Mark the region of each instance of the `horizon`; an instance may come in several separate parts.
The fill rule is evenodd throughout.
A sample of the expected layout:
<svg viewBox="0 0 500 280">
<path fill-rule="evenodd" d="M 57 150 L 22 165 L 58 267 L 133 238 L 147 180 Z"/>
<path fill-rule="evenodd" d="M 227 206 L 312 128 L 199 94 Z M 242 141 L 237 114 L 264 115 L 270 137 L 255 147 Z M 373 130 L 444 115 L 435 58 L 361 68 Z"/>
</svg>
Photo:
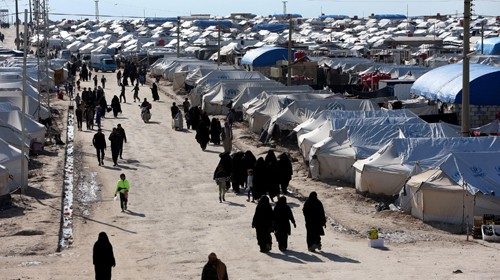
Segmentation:
<svg viewBox="0 0 500 280">
<path fill-rule="evenodd" d="M 186 16 L 193 14 L 209 14 L 213 16 L 228 16 L 232 13 L 250 13 L 260 16 L 265 16 L 284 13 L 282 0 L 252 0 L 242 0 L 238 1 L 222 0 L 205 1 L 199 0 L 170 1 L 167 5 L 163 0 L 143 0 L 139 6 L 135 0 L 99 0 L 99 14 L 102 19 Z M 444 15 L 463 15 L 463 1 L 455 0 L 424 0 L 420 1 L 414 0 L 405 1 L 397 0 L 382 0 L 378 1 L 362 0 L 354 1 L 340 0 L 287 0 L 287 13 L 299 14 L 306 18 L 318 17 L 322 14 L 329 15 L 342 15 L 364 17 L 374 14 L 402 14 L 411 17 L 426 16 L 439 14 Z M 95 0 L 74 0 L 69 5 L 67 0 L 49 0 L 50 20 L 94 18 L 95 14 Z M 500 12 L 500 0 L 474 0 L 473 15 L 492 16 L 498 16 Z M 8 8 L 12 19 L 15 4 L 2 1 L 2 9 Z M 20 14 L 24 9 L 28 9 L 28 0 L 19 0 L 19 7 Z"/>
</svg>

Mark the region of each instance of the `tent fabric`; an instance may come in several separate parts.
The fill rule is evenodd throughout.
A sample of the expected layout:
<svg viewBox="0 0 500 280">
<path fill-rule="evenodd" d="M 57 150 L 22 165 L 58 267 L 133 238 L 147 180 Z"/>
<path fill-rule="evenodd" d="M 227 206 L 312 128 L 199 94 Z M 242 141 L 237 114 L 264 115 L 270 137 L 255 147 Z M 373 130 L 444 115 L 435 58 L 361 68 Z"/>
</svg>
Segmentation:
<svg viewBox="0 0 500 280">
<path fill-rule="evenodd" d="M 318 113 L 317 115 L 294 128 L 294 130 L 297 134 L 297 137 L 313 130 L 320 126 L 325 122 L 330 120 L 334 120 L 359 119 L 367 118 L 386 117 L 408 117 L 417 118 L 419 117 L 409 110 L 403 109 L 401 110 L 383 110 L 361 111 L 353 111 L 331 110 L 325 110 Z M 342 124 L 340 128 L 344 126 L 346 124 Z"/>
<path fill-rule="evenodd" d="M 491 152 L 500 151 L 500 141 L 495 137 L 479 137 L 475 138 L 455 137 L 450 138 L 400 138 L 394 139 L 374 154 L 366 159 L 357 161 L 353 165 L 356 170 L 355 184 L 358 191 L 363 192 L 368 192 L 376 194 L 393 195 L 398 194 L 401 189 L 410 176 L 419 172 L 439 166 L 444 159 L 452 152 L 472 152 L 487 151 Z"/>
<path fill-rule="evenodd" d="M 273 92 L 273 94 L 278 94 L 282 92 L 307 91 L 312 91 L 312 88 L 306 85 L 290 86 L 285 86 L 281 84 L 276 86 L 272 86 L 256 87 L 247 87 L 246 89 L 233 99 L 233 109 L 240 111 L 243 109 L 243 104 L 251 100 L 257 96 L 264 91 Z"/>
<path fill-rule="evenodd" d="M 24 120 L 26 132 L 30 140 L 28 144 L 31 146 L 32 142 L 42 143 L 42 145 L 45 141 L 46 128 L 41 124 L 35 121 L 28 116 L 17 110 L 5 111 L 0 106 L 0 130 L 2 133 L 0 133 L 0 137 L 14 146 L 20 148 L 21 146 L 22 132 L 21 134 L 22 125 L 22 121 Z M 12 131 L 12 127 L 16 129 L 16 136 L 14 142 L 6 140 L 4 136 L 7 136 L 8 131 Z M 3 125 L 9 125 L 7 127 Z M 6 134 L 3 133 L 5 131 Z"/>
<path fill-rule="evenodd" d="M 421 96 L 431 100 L 439 100 L 446 103 L 450 103 L 461 104 L 462 100 L 462 64 L 451 64 L 437 68 L 428 72 L 417 79 L 411 88 L 411 93 Z M 500 68 L 481 64 L 470 64 L 470 104 L 475 105 L 489 105 L 500 106 Z"/>
<path fill-rule="evenodd" d="M 28 115 L 38 120 L 38 116 L 41 119 L 46 119 L 50 117 L 50 113 L 48 109 L 43 105 L 39 105 L 39 101 L 28 95 L 27 94 L 26 99 L 25 109 Z M 22 99 L 21 92 L 5 91 L 0 91 L 0 103 L 9 103 L 13 106 L 18 108 L 22 108 Z"/>
<path fill-rule="evenodd" d="M 256 133 L 260 133 L 266 124 L 270 121 L 271 117 L 279 113 L 283 109 L 290 105 L 293 101 L 298 100 L 305 100 L 322 99 L 327 98 L 333 96 L 330 94 L 308 94 L 300 93 L 297 94 L 270 95 L 259 104 L 248 110 L 244 113 L 248 116 L 249 122 L 249 126 L 250 130 Z"/>
<path fill-rule="evenodd" d="M 369 157 L 393 139 L 404 137 L 422 137 L 433 138 L 456 137 L 461 135 L 458 129 L 450 134 L 445 133 L 439 127 L 443 124 L 427 124 L 417 123 L 415 124 L 371 125 L 373 124 L 363 125 L 347 126 L 342 129 L 336 130 L 332 130 L 329 137 L 313 145 L 310 149 L 309 157 L 316 155 L 319 161 L 320 179 L 338 179 L 354 183 L 355 173 L 352 166 L 357 160 Z"/>
<path fill-rule="evenodd" d="M 352 111 L 357 110 L 364 111 L 379 110 L 379 106 L 375 103 L 368 99 L 352 99 L 330 98 L 325 99 L 313 100 L 296 100 L 279 113 L 271 118 L 270 130 L 276 125 L 282 130 L 292 130 L 299 124 L 313 116 L 317 112 L 325 110 L 332 110 L 337 108 L 341 110 L 348 110 Z M 271 130 L 267 133 L 271 134 Z"/>
<path fill-rule="evenodd" d="M 13 180 L 7 184 L 8 188 L 8 192 L 12 192 L 20 186 L 27 186 L 28 180 L 28 162 L 27 158 L 22 156 L 21 150 L 18 149 L 10 145 L 6 142 L 0 138 L 0 165 L 6 168 L 9 173 L 13 176 Z M 24 178 L 21 177 L 21 161 L 24 160 L 25 162 Z"/>
<path fill-rule="evenodd" d="M 310 150 L 313 145 L 325 139 L 330 136 L 330 131 L 334 130 L 338 130 L 348 126 L 378 125 L 410 124 L 425 124 L 425 121 L 417 117 L 380 117 L 378 118 L 361 118 L 337 119 L 326 121 L 314 130 L 303 134 L 297 135 L 297 140 L 303 156 L 308 160 Z"/>
<path fill-rule="evenodd" d="M 250 50 L 242 57 L 241 62 L 242 65 L 249 65 L 255 67 L 261 67 L 274 66 L 278 60 L 288 60 L 288 51 L 286 48 L 278 47 L 262 47 L 256 49 Z"/>
<path fill-rule="evenodd" d="M 400 205 L 414 216 L 427 222 L 431 221 L 448 223 L 452 224 L 473 223 L 473 217 L 485 214 L 500 214 L 500 197 L 498 193 L 500 186 L 498 176 L 497 164 L 494 159 L 500 158 L 500 152 L 475 152 L 473 153 L 453 153 L 437 168 L 426 171 L 411 177 L 405 186 L 405 190 L 402 199 L 406 205 Z"/>
<path fill-rule="evenodd" d="M 500 135 L 500 120 L 498 119 L 497 119 L 492 122 L 487 124 L 480 127 L 474 128 L 470 130 L 474 131 L 478 131 L 478 132 L 487 134 L 492 135 Z"/>
<path fill-rule="evenodd" d="M 227 113 L 228 108 L 226 106 L 230 101 L 243 91 L 246 87 L 256 87 L 268 85 L 275 86 L 279 85 L 277 81 L 269 80 L 252 79 L 248 80 L 221 80 L 202 96 L 202 109 L 209 114 L 223 114 Z"/>
<path fill-rule="evenodd" d="M 483 50 L 482 54 L 485 55 L 500 55 L 500 37 L 494 37 L 490 38 L 483 39 L 483 43 L 481 47 L 481 41 L 476 42 L 476 52 L 479 53 Z"/>
</svg>

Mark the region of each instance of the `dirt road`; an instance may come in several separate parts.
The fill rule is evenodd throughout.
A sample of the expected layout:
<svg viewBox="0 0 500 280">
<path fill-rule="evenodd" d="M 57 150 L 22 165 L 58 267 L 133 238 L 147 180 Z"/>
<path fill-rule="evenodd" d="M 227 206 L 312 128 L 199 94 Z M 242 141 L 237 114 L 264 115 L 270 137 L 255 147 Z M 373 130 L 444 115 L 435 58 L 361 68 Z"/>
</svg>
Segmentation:
<svg viewBox="0 0 500 280">
<path fill-rule="evenodd" d="M 404 279 L 417 276 L 423 279 L 468 279 L 475 278 L 492 279 L 500 274 L 498 263 L 499 247 L 482 246 L 474 243 L 451 243 L 421 242 L 414 244 L 389 245 L 387 250 L 369 249 L 367 241 L 340 234 L 328 228 L 324 241 L 323 252 L 316 254 L 307 252 L 303 215 L 301 211 L 302 203 L 295 199 L 289 199 L 298 227 L 292 230 L 288 253 L 284 254 L 278 251 L 275 244 L 270 254 L 260 254 L 251 223 L 256 204 L 246 202 L 246 197 L 227 194 L 226 203 L 219 203 L 217 189 L 212 177 L 221 147 L 210 146 L 203 153 L 195 141 L 193 131 L 177 132 L 171 129 L 170 107 L 172 100 L 161 94 L 161 102 L 153 102 L 152 121 L 147 124 L 141 121 L 138 103 L 132 103 L 132 87 L 127 87 L 128 104 L 122 104 L 123 113 L 116 120 L 109 114 L 103 122 L 104 134 L 108 137 L 111 129 L 120 122 L 127 132 L 128 143 L 124 146 L 124 158 L 116 168 L 112 167 L 111 152 L 108 146 L 104 167 L 98 166 L 91 140 L 94 132 L 86 131 L 77 133 L 76 140 L 81 150 L 81 163 L 77 165 L 82 178 L 91 178 L 94 173 L 99 185 L 97 195 L 99 202 L 80 201 L 74 223 L 75 242 L 72 247 L 62 252 L 46 255 L 0 256 L 0 279 L 93 279 L 92 246 L 99 232 L 106 230 L 114 247 L 117 265 L 113 273 L 115 279 L 198 279 L 208 254 L 213 251 L 227 264 L 230 279 L 355 279 L 372 277 Z M 129 213 L 121 213 L 119 203 L 113 200 L 113 192 L 120 173 L 125 173 L 131 183 Z M 106 91 L 108 104 L 114 94 L 119 94 L 115 74 L 105 74 L 108 81 Z M 139 96 L 152 99 L 148 86 L 141 88 Z M 87 183 L 79 185 L 91 193 Z M 459 268 L 464 274 L 452 274 Z M 85 207 L 90 203 L 90 211 Z M 90 86 L 89 82 L 81 86 Z"/>
</svg>

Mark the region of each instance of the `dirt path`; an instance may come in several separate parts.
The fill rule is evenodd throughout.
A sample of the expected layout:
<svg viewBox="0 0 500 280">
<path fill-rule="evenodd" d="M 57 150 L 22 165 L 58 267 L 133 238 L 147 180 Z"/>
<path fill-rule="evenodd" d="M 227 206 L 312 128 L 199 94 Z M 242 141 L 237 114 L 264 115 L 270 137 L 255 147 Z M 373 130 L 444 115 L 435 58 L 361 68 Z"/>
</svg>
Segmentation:
<svg viewBox="0 0 500 280">
<path fill-rule="evenodd" d="M 79 168 L 85 178 L 92 177 L 93 172 L 97 172 L 99 202 L 81 203 L 75 218 L 75 242 L 71 248 L 60 253 L 28 256 L 0 256 L 0 274 L 2 279 L 93 279 L 92 246 L 100 231 L 106 231 L 114 247 L 117 266 L 114 271 L 114 279 L 198 279 L 208 254 L 214 250 L 226 264 L 231 279 L 357 279 L 368 276 L 403 279 L 418 276 L 424 279 L 433 278 L 477 278 L 492 279 L 500 273 L 498 266 L 498 248 L 463 242 L 454 243 L 428 242 L 392 245 L 385 251 L 368 248 L 365 240 L 341 234 L 329 228 L 324 239 L 324 253 L 314 254 L 307 252 L 303 217 L 301 211 L 302 203 L 295 199 L 290 199 L 298 227 L 292 230 L 288 254 L 282 254 L 275 247 L 270 254 L 259 253 L 254 232 L 250 226 L 255 204 L 246 202 L 246 197 L 227 194 L 227 203 L 219 204 L 217 196 L 217 188 L 212 179 L 212 172 L 218 160 L 219 147 L 209 146 L 206 152 L 202 152 L 194 139 L 194 132 L 176 132 L 171 129 L 170 109 L 171 100 L 162 95 L 162 103 L 153 103 L 152 123 L 146 124 L 140 119 L 138 103 L 122 104 L 123 115 L 116 119 L 108 118 L 103 121 L 103 130 L 107 137 L 111 128 L 120 122 L 125 129 L 129 141 L 124 147 L 124 157 L 118 168 L 113 168 L 108 147 L 104 168 L 97 166 L 94 150 L 90 143 L 94 132 L 77 132 L 77 143 L 81 146 L 82 158 Z M 114 187 L 120 173 L 125 173 L 131 182 L 129 213 L 120 213 L 119 202 L 113 201 Z M 108 82 L 107 99 L 109 103 L 113 93 L 118 93 L 114 74 L 106 74 Z M 144 86 L 139 96 L 150 98 L 150 90 Z M 457 276 L 451 272 L 458 268 L 465 273 Z M 130 86 L 126 95 L 130 103 L 132 95 Z M 83 206 L 92 203 L 91 212 Z"/>
</svg>

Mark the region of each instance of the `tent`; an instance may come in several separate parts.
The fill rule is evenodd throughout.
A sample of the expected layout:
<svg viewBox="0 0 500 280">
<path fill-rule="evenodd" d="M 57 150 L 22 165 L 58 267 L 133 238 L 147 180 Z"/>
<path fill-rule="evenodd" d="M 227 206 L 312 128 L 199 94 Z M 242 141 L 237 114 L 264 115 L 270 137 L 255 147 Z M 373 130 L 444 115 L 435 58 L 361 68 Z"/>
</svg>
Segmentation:
<svg viewBox="0 0 500 280">
<path fill-rule="evenodd" d="M 482 45 L 480 40 L 476 44 L 476 53 L 487 55 L 500 55 L 500 37 L 491 37 L 493 38 L 485 38 Z M 482 54 L 481 52 L 482 49 Z"/>
<path fill-rule="evenodd" d="M 276 65 L 276 62 L 280 60 L 288 60 L 288 51 L 286 48 L 278 47 L 271 47 L 267 46 L 259 48 L 250 50 L 242 57 L 241 61 L 241 65 L 246 65 L 254 67 L 265 67 L 272 66 Z"/>
<path fill-rule="evenodd" d="M 447 103 L 461 104 L 462 100 L 462 64 L 451 64 L 436 68 L 428 72 L 417 79 L 411 88 L 411 93 L 417 95 L 422 96 L 430 100 L 438 100 Z M 500 68 L 481 64 L 470 64 L 470 104 L 477 105 L 500 106 L 500 95 L 498 90 L 500 87 Z"/>
<path fill-rule="evenodd" d="M 259 134 L 264 127 L 271 119 L 271 117 L 279 113 L 283 109 L 290 105 L 293 101 L 298 100 L 308 100 L 329 98 L 333 94 L 326 94 L 322 93 L 318 94 L 312 93 L 300 93 L 296 94 L 271 95 L 255 106 L 247 110 L 246 114 L 249 121 L 249 127 L 252 131 Z"/>
<path fill-rule="evenodd" d="M 277 94 L 291 92 L 302 91 L 306 92 L 313 91 L 312 88 L 306 85 L 286 86 L 281 84 L 276 86 L 273 85 L 261 87 L 249 87 L 247 88 L 237 96 L 233 100 L 233 109 L 241 112 L 243 108 L 243 104 L 251 100 L 256 97 L 264 91 L 271 92 L 274 94 Z"/>
<path fill-rule="evenodd" d="M 311 147 L 309 157 L 316 156 L 319 163 L 319 174 L 321 179 L 339 179 L 348 182 L 354 183 L 355 175 L 353 164 L 358 160 L 367 158 L 395 138 L 411 137 L 415 138 L 420 137 L 434 138 L 455 137 L 460 136 L 460 130 L 450 131 L 441 129 L 442 124 L 437 124 L 409 123 L 411 124 L 372 125 L 374 124 L 347 126 L 338 130 L 332 130 L 329 137 L 315 144 Z"/>
<path fill-rule="evenodd" d="M 21 150 L 18 149 L 10 145 L 6 142 L 0 138 L 0 165 L 6 168 L 9 173 L 13 176 L 13 180 L 8 183 L 8 188 L 9 192 L 13 191 L 17 188 L 22 185 L 27 187 L 28 181 L 28 162 L 27 158 L 22 156 Z M 21 161 L 24 160 L 25 162 L 24 178 L 21 178 Z"/>
<path fill-rule="evenodd" d="M 31 148 L 35 142 L 41 144 L 42 146 L 45 142 L 45 136 L 46 130 L 45 126 L 37 122 L 32 119 L 27 115 L 23 115 L 22 111 L 16 110 L 12 110 L 7 111 L 1 109 L 5 107 L 0 105 L 0 128 L 5 129 L 3 124 L 6 124 L 10 127 L 7 129 L 11 130 L 10 126 L 15 128 L 21 132 L 22 130 L 22 121 L 24 120 L 25 129 L 30 140 L 29 142 Z M 8 142 L 17 147 L 20 147 L 18 140 L 16 144 L 6 140 Z M 0 133 L 0 138 L 3 138 L 3 133 Z"/>
<path fill-rule="evenodd" d="M 244 91 L 245 88 L 250 87 L 256 87 L 268 85 L 276 86 L 280 84 L 273 80 L 264 80 L 255 78 L 257 79 L 241 80 L 221 80 L 216 84 L 202 96 L 202 109 L 210 114 L 223 114 L 227 113 L 228 108 L 225 107 L 228 103 L 240 93 Z M 195 101 L 191 103 L 196 104 Z"/>
<path fill-rule="evenodd" d="M 405 184 L 409 177 L 422 171 L 437 167 L 451 152 L 472 152 L 487 151 L 491 152 L 500 151 L 500 141 L 495 137 L 478 137 L 474 138 L 458 137 L 450 138 L 399 138 L 391 140 L 388 144 L 371 156 L 366 159 L 357 161 L 353 164 L 356 173 L 355 178 L 356 189 L 361 192 L 367 192 L 376 194 L 393 195 L 398 194 L 401 189 Z"/>
<path fill-rule="evenodd" d="M 27 94 L 26 99 L 25 109 L 28 115 L 29 115 L 38 121 L 38 116 L 41 120 L 50 118 L 50 113 L 48 109 L 39 103 L 40 102 Z M 9 103 L 13 106 L 18 108 L 22 108 L 22 99 L 21 92 L 11 91 L 0 91 L 0 103 Z"/>
<path fill-rule="evenodd" d="M 453 224 L 473 224 L 473 217 L 488 214 L 500 215 L 500 182 L 498 178 L 498 160 L 500 156 L 500 152 L 491 152 L 452 153 L 437 167 L 412 176 L 401 193 L 401 207 L 416 217 L 426 222 L 439 222 Z"/>
<path fill-rule="evenodd" d="M 10 180 L 9 175 L 10 177 L 10 174 L 6 168 L 4 166 L 0 165 L 0 197 L 4 195 L 6 195 L 10 193 L 10 190 L 8 185 Z"/>
<path fill-rule="evenodd" d="M 297 141 L 301 152 L 305 159 L 309 159 L 309 153 L 312 146 L 330 136 L 330 131 L 334 130 L 338 130 L 348 126 L 379 125 L 409 124 L 425 124 L 425 121 L 417 117 L 375 117 L 373 118 L 336 118 L 332 120 L 327 120 L 313 130 L 308 132 L 303 129 L 303 133 L 297 134 Z"/>
<path fill-rule="evenodd" d="M 325 110 L 332 110 L 336 109 L 353 111 L 357 110 L 364 111 L 379 110 L 379 106 L 368 99 L 351 99 L 333 98 L 332 94 L 332 98 L 313 100 L 296 100 L 276 115 L 271 118 L 271 120 L 268 133 L 271 134 L 275 126 L 278 126 L 280 130 L 292 130 L 299 124 L 313 116 L 317 112 Z"/>
<path fill-rule="evenodd" d="M 294 130 L 297 134 L 297 138 L 298 137 L 313 130 L 317 128 L 327 121 L 339 119 L 337 120 L 357 119 L 368 118 L 387 117 L 391 117 L 418 118 L 418 116 L 408 110 L 403 109 L 401 110 L 383 110 L 361 111 L 353 111 L 331 110 L 325 110 L 318 113 L 313 117 L 294 128 Z M 339 128 L 343 127 L 346 124 L 342 124 Z"/>
</svg>

